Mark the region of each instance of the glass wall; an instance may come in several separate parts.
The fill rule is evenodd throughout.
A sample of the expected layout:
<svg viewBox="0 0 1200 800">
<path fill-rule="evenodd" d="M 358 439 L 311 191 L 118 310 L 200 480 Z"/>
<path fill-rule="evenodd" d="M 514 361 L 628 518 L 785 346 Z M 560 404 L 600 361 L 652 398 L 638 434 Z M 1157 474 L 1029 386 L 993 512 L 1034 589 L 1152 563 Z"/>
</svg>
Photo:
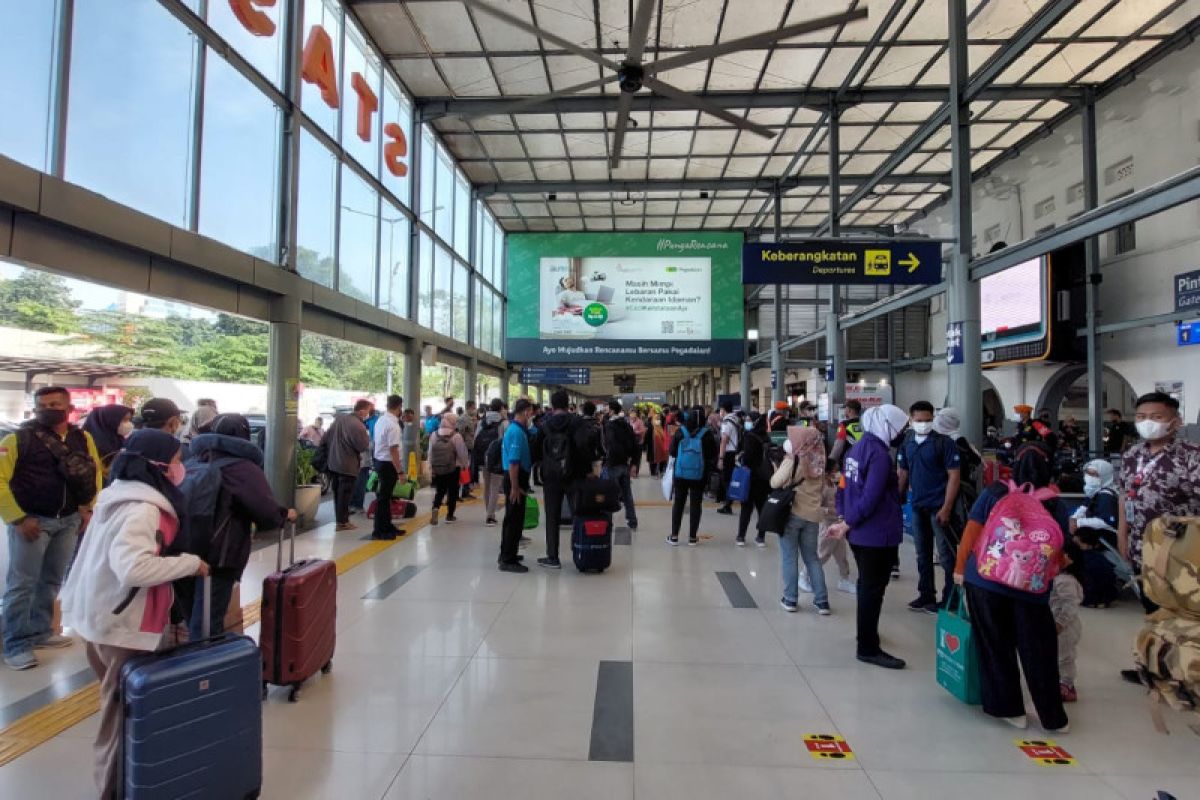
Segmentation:
<svg viewBox="0 0 1200 800">
<path fill-rule="evenodd" d="M 280 265 L 288 254 L 286 211 L 295 208 L 295 268 L 303 277 L 498 356 L 502 351 L 503 233 L 434 129 L 415 125 L 413 103 L 376 47 L 339 0 L 285 0 L 254 6 L 251 18 L 236 14 L 229 2 L 189 0 L 122 0 L 118 15 L 102 0 L 0 0 L 0 142 L 0 154 L 60 176 L 130 207 Z M 295 90 L 298 111 L 289 125 L 283 78 L 301 57 L 284 41 L 285 18 L 294 10 L 301 15 L 301 41 L 317 56 L 302 63 L 305 78 Z M 290 199 L 288 129 L 298 135 L 297 196 Z M 201 17 L 195 31 L 170 9 L 176 4 Z M 51 149 L 62 141 L 61 166 Z M 59 31 L 70 31 L 69 42 L 58 41 Z M 216 47 L 214 34 L 230 48 Z"/>
</svg>

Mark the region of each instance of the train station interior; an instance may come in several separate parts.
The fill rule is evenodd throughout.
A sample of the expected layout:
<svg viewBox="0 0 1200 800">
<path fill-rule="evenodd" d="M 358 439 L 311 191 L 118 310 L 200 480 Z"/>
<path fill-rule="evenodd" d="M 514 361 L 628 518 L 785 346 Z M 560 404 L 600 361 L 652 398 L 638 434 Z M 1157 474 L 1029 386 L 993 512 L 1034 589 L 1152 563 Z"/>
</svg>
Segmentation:
<svg viewBox="0 0 1200 800">
<path fill-rule="evenodd" d="M 978 800 L 1200 800 L 1200 259 L 1200 0 L 0 0 L 0 497 L 4 662 L 0 672 L 0 798 L 324 798 L 373 800 L 819 798 L 906 800 L 970 795 Z M 245 441 L 254 482 L 211 491 L 235 517 L 261 500 L 278 524 L 246 523 L 245 554 L 233 572 L 181 545 L 198 530 L 188 475 L 223 430 Z M 987 547 L 995 509 L 1036 473 L 1033 511 L 1054 523 L 1039 555 Z M 320 566 L 329 582 L 328 620 L 290 634 L 284 616 L 311 612 L 281 589 L 290 571 Z M 1068 626 L 1058 596 L 1092 547 L 1120 580 L 1109 599 L 1074 601 Z M 208 573 L 225 633 L 191 634 L 178 587 Z M 137 569 L 120 565 L 136 506 L 157 507 Z M 319 633 L 326 655 L 292 681 L 285 649 Z M 218 665 L 195 679 L 184 667 L 241 646 L 253 680 Z M 618 489 L 618 503 L 591 518 L 582 510 L 598 481 Z M 359 413 L 371 431 L 343 471 L 337 457 Z M 923 506 L 921 470 L 939 469 L 946 502 Z M 87 635 L 125 620 L 130 603 L 144 616 L 119 640 Z M 98 454 L 79 488 L 74 432 Z M 167 683 L 139 695 L 130 658 Z M 557 480 L 557 425 L 574 431 Z M 101 578 L 128 599 L 99 610 Z M 773 501 L 793 512 L 759 535 Z M 776 477 L 811 460 L 811 483 Z M 120 406 L 110 436 L 96 433 L 107 406 Z M 1113 516 L 1092 512 L 1097 491 L 1110 493 Z M 1147 663 L 1147 635 L 1171 641 Z"/>
</svg>

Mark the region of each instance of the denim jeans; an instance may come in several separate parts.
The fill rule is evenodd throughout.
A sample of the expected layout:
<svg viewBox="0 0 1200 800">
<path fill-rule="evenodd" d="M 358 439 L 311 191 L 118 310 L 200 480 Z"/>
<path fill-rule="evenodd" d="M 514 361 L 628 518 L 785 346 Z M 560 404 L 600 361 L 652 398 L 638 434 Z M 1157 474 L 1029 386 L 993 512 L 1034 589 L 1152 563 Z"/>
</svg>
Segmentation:
<svg viewBox="0 0 1200 800">
<path fill-rule="evenodd" d="M 796 604 L 798 599 L 799 560 L 803 560 L 813 588 L 814 604 L 828 603 L 828 594 L 823 567 L 818 555 L 819 539 L 819 523 L 791 515 L 784 531 L 780 536 L 781 571 L 783 584 L 783 599 L 790 604 Z"/>
<path fill-rule="evenodd" d="M 81 519 L 77 513 L 59 519 L 38 517 L 42 532 L 36 541 L 29 542 L 12 526 L 8 527 L 9 561 L 4 598 L 3 654 L 13 656 L 31 650 L 35 644 L 49 636 L 54 604 L 74 553 Z"/>
<path fill-rule="evenodd" d="M 630 528 L 636 528 L 638 523 L 630 476 L 630 468 L 626 466 L 608 466 L 606 468 L 609 478 L 617 483 L 620 491 L 627 524 Z"/>
<path fill-rule="evenodd" d="M 939 560 L 944 572 L 944 581 L 940 600 L 944 602 L 948 593 L 955 564 L 956 553 L 947 537 L 946 532 L 936 519 L 936 510 L 914 508 L 912 530 L 917 559 L 919 599 L 929 603 L 938 602 L 939 597 L 936 584 L 936 572 L 933 560 L 935 541 Z"/>
</svg>

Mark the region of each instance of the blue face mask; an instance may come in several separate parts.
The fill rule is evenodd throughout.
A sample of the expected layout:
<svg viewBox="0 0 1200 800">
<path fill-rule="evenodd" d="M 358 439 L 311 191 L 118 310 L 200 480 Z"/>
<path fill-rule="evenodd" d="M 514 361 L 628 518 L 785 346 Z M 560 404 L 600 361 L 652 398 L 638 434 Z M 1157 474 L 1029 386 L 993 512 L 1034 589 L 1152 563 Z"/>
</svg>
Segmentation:
<svg viewBox="0 0 1200 800">
<path fill-rule="evenodd" d="M 754 426 L 754 423 L 748 421 L 744 423 L 744 429 L 747 431 L 752 431 Z"/>
</svg>

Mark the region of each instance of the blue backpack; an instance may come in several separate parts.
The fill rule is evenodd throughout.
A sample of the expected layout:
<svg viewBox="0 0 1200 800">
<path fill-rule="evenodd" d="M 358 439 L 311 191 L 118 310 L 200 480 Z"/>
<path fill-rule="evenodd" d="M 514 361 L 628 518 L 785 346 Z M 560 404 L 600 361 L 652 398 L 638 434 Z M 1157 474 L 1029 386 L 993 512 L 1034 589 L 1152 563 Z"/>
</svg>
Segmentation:
<svg viewBox="0 0 1200 800">
<path fill-rule="evenodd" d="M 216 564 L 225 543 L 223 535 L 229 519 L 217 520 L 220 509 L 219 495 L 222 489 L 222 467 L 237 462 L 238 458 L 218 458 L 211 461 L 192 459 L 187 462 L 187 471 L 180 489 L 184 499 L 184 512 L 180 521 L 180 534 L 169 549 L 173 553 L 190 553 Z M 218 552 L 212 552 L 215 544 Z"/>
<path fill-rule="evenodd" d="M 683 425 L 680 429 L 683 437 L 679 444 L 674 469 L 674 477 L 679 479 L 699 481 L 704 479 L 703 430 L 697 435 L 693 436 Z"/>
</svg>

